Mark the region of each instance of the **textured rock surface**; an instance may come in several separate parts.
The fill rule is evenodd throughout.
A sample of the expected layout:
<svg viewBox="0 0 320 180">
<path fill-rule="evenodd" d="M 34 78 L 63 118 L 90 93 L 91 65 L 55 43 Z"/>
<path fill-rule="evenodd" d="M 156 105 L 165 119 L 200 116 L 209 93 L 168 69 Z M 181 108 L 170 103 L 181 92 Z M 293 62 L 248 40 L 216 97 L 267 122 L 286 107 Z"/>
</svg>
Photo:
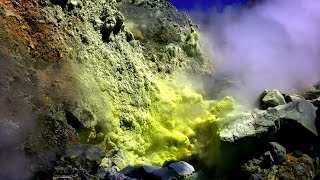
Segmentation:
<svg viewBox="0 0 320 180">
<path fill-rule="evenodd" d="M 258 112 L 250 113 L 245 113 L 233 115 L 228 117 L 227 120 L 218 133 L 221 140 L 222 141 L 229 142 L 233 142 L 244 138 L 251 137 L 266 137 L 271 136 L 280 128 L 279 125 L 279 119 L 276 115 L 272 114 L 267 111 L 256 111 Z"/>
<path fill-rule="evenodd" d="M 74 144 L 100 144 L 106 149 L 106 155 L 100 162 L 105 167 L 116 166 L 121 169 L 128 165 L 145 164 L 161 165 L 168 161 L 174 161 L 190 157 L 195 149 L 197 132 L 193 130 L 202 124 L 212 124 L 216 116 L 210 111 L 213 105 L 194 90 L 192 86 L 182 74 L 187 71 L 197 74 L 212 74 L 212 63 L 206 56 L 197 27 L 193 25 L 187 14 L 182 14 L 164 0 L 133 1 L 68 0 L 33 0 L 9 1 L 5 0 L 0 2 L 0 69 L 1 79 L 2 97 L 12 94 L 12 98 L 3 99 L 3 103 L 16 102 L 13 97 L 19 97 L 18 103 L 11 103 L 13 107 L 17 104 L 26 109 L 15 119 L 6 114 L 7 120 L 3 126 L 11 130 L 10 137 L 20 136 L 14 146 L 23 146 L 25 150 L 35 161 L 44 160 L 43 155 L 50 151 L 50 157 L 45 164 L 49 166 L 56 152 L 67 149 Z M 22 133 L 14 129 L 26 129 L 31 124 L 32 128 Z M 25 122 L 19 119 L 25 115 Z M 9 108 L 8 113 L 16 108 Z"/>
<path fill-rule="evenodd" d="M 194 167 L 186 162 L 182 161 L 178 162 L 176 162 L 169 165 L 168 167 L 172 169 L 178 176 L 183 176 L 192 174 L 195 170 Z"/>
<path fill-rule="evenodd" d="M 305 100 L 301 99 L 299 100 L 293 101 L 285 105 L 278 106 L 274 109 L 277 111 L 278 116 L 282 119 L 289 121 L 288 123 L 290 123 L 290 121 L 293 121 L 293 123 L 297 123 L 302 126 L 313 134 L 318 135 L 315 125 L 316 113 L 316 109 L 318 109 L 309 102 Z"/>
<path fill-rule="evenodd" d="M 270 150 L 274 159 L 276 164 L 280 164 L 287 160 L 286 150 L 285 147 L 284 147 L 276 142 L 271 142 L 269 144 L 270 146 Z"/>
<path fill-rule="evenodd" d="M 280 105 L 286 104 L 286 102 L 284 96 L 277 90 L 273 90 L 271 91 L 265 90 L 262 94 L 261 106 L 265 109 L 268 107 L 272 107 Z"/>
</svg>

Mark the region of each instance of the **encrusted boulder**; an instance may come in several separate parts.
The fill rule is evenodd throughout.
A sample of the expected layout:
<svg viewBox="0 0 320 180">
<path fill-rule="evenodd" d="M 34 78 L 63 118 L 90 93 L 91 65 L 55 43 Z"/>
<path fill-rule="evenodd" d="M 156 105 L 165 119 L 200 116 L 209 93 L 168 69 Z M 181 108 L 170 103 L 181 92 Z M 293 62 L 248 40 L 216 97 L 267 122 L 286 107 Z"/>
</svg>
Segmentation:
<svg viewBox="0 0 320 180">
<path fill-rule="evenodd" d="M 279 130 L 280 126 L 279 125 L 279 118 L 274 114 L 270 113 L 267 111 L 259 111 L 252 113 L 243 113 L 230 116 L 218 133 L 221 141 L 228 142 L 232 142 L 246 138 L 251 137 L 255 138 L 264 137 L 271 137 L 275 132 Z"/>
<path fill-rule="evenodd" d="M 262 93 L 261 98 L 261 104 L 260 104 L 263 109 L 265 109 L 269 107 L 274 107 L 280 105 L 286 104 L 286 102 L 284 96 L 278 90 L 274 90 L 270 91 L 266 90 Z"/>
<path fill-rule="evenodd" d="M 313 163 L 313 159 L 309 156 L 305 154 L 304 154 L 299 158 L 295 157 L 291 155 L 289 155 L 288 161 L 287 161 L 282 165 L 279 168 L 278 172 L 276 176 L 277 179 L 289 180 L 293 180 L 297 179 L 302 180 L 313 180 L 315 176 L 315 168 Z"/>
</svg>

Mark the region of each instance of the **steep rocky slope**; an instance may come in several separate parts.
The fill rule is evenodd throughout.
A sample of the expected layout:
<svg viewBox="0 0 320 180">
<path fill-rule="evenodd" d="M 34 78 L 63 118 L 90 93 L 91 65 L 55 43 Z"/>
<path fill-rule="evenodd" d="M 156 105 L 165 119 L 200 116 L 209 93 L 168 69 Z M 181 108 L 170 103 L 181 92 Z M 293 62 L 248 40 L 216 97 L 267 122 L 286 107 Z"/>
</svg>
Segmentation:
<svg viewBox="0 0 320 180">
<path fill-rule="evenodd" d="M 167 161 L 177 160 L 190 157 L 193 153 L 194 142 L 191 137 L 195 136 L 194 128 L 200 123 L 204 123 L 209 115 L 210 103 L 197 94 L 183 76 L 175 75 L 187 72 L 210 75 L 213 69 L 212 64 L 205 55 L 196 26 L 192 24 L 187 14 L 178 13 L 175 8 L 165 1 L 118 1 L 34 0 L 10 1 L 4 0 L 0 2 L 1 60 L 3 111 L 2 118 L 8 131 L 6 135 L 10 140 L 21 130 L 18 141 L 8 141 L 10 146 L 18 146 L 24 150 L 32 161 L 41 164 L 46 154 L 52 154 L 53 158 L 56 151 L 79 143 L 100 144 L 108 151 L 101 164 L 107 167 L 116 166 L 120 169 L 130 164 L 154 164 L 161 165 Z M 13 110 L 14 113 L 6 115 Z"/>
</svg>

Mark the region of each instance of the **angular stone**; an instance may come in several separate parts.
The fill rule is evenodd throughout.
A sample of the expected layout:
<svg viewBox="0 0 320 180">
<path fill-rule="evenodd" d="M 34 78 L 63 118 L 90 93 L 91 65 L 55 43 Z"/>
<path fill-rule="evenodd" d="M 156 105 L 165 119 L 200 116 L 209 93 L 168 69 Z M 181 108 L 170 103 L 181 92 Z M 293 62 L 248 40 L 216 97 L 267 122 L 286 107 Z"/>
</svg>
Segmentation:
<svg viewBox="0 0 320 180">
<path fill-rule="evenodd" d="M 244 113 L 233 115 L 229 117 L 226 123 L 227 125 L 221 128 L 218 132 L 221 141 L 232 142 L 233 142 L 240 139 L 248 137 L 253 137 L 270 136 L 276 132 L 279 128 L 279 122 L 278 124 L 279 119 L 277 116 L 267 111 L 256 111 L 258 112 L 250 113 Z"/>
<path fill-rule="evenodd" d="M 318 136 L 317 130 L 315 125 L 316 113 L 317 108 L 312 105 L 312 103 L 302 99 L 298 100 L 296 100 L 289 103 L 285 105 L 281 105 L 274 108 L 269 111 L 275 111 L 277 112 L 273 112 L 277 114 L 279 118 L 286 120 L 288 122 L 295 122 L 315 135 Z"/>
<path fill-rule="evenodd" d="M 269 145 L 269 149 L 274 159 L 275 163 L 279 165 L 280 164 L 281 164 L 287 160 L 286 149 L 286 148 L 276 142 L 270 142 Z"/>
<path fill-rule="evenodd" d="M 178 176 L 183 176 L 192 174 L 195 170 L 193 166 L 188 163 L 183 161 L 178 161 L 180 162 L 176 162 L 169 165 L 168 167 L 174 171 Z"/>
<path fill-rule="evenodd" d="M 262 99 L 262 103 L 265 108 L 268 107 L 274 107 L 280 105 L 286 104 L 286 102 L 284 96 L 277 90 L 267 91 L 267 90 L 263 93 L 265 94 Z"/>
</svg>

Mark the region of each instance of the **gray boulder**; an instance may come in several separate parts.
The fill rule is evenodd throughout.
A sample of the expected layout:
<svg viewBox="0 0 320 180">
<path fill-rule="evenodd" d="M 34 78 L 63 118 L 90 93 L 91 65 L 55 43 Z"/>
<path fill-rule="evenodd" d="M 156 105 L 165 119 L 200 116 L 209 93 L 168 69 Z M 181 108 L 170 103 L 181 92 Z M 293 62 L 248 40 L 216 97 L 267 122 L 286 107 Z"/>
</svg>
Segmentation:
<svg viewBox="0 0 320 180">
<path fill-rule="evenodd" d="M 261 104 L 262 108 L 273 107 L 280 105 L 286 104 L 286 102 L 284 96 L 277 90 L 273 90 L 271 91 L 265 90 L 262 95 L 262 100 Z"/>
<path fill-rule="evenodd" d="M 296 100 L 289 103 L 285 105 L 281 105 L 274 108 L 267 110 L 273 114 L 277 114 L 278 117 L 282 119 L 282 122 L 291 123 L 295 123 L 301 126 L 309 131 L 315 135 L 318 136 L 317 130 L 315 125 L 316 113 L 317 108 L 313 106 L 313 104 L 303 99 L 299 99 L 301 100 Z"/>
<path fill-rule="evenodd" d="M 194 167 L 186 162 L 182 161 L 178 161 L 180 162 L 176 162 L 169 165 L 168 167 L 171 169 L 179 176 L 191 175 L 195 170 Z"/>
<path fill-rule="evenodd" d="M 261 137 L 270 136 L 276 132 L 279 128 L 279 118 L 275 115 L 266 111 L 257 111 L 252 113 L 244 113 L 233 115 L 228 117 L 227 122 L 222 126 L 218 132 L 221 141 L 230 142 L 234 142 L 234 141 L 249 137 Z"/>
<path fill-rule="evenodd" d="M 277 106 L 273 108 L 269 108 L 266 110 L 258 110 L 254 112 L 244 113 L 229 116 L 222 125 L 218 133 L 221 141 L 229 142 L 233 142 L 237 140 L 249 137 L 257 138 L 262 137 L 271 137 L 272 135 L 280 130 L 280 124 L 295 123 L 299 125 L 303 128 L 309 131 L 315 135 L 318 135 L 315 124 L 316 114 L 316 108 L 309 102 L 303 99 L 299 99 L 291 102 L 287 104 Z"/>
</svg>

